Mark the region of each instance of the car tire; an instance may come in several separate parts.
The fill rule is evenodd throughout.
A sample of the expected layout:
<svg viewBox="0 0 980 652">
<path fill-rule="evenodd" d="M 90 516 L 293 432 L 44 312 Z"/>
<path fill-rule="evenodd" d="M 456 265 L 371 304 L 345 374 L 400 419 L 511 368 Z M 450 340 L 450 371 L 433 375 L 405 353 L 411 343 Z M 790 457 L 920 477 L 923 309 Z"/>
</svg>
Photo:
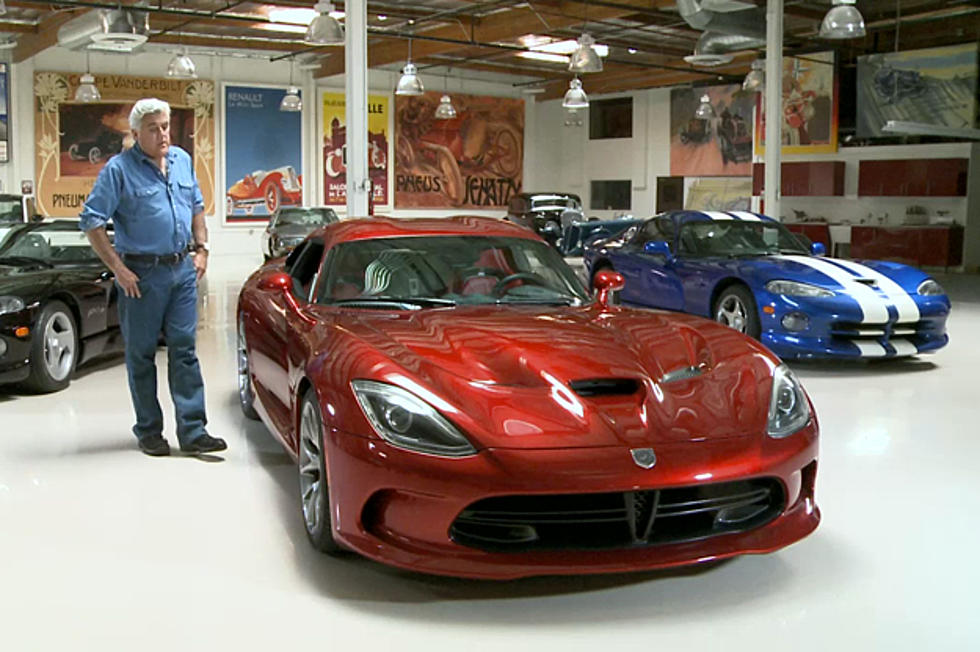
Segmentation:
<svg viewBox="0 0 980 652">
<path fill-rule="evenodd" d="M 69 158 L 72 160 L 78 160 L 84 157 L 79 157 L 78 150 L 78 144 L 72 144 L 68 150 Z"/>
<path fill-rule="evenodd" d="M 302 516 L 307 535 L 314 548 L 323 553 L 334 554 L 341 552 L 342 548 L 334 541 L 323 441 L 323 421 L 321 412 L 314 389 L 308 389 L 302 400 L 299 425 L 298 458 L 298 470 Z"/>
<path fill-rule="evenodd" d="M 281 191 L 278 185 L 273 182 L 267 186 L 263 194 L 265 202 L 265 206 L 267 211 L 270 215 L 276 212 L 281 202 Z"/>
<path fill-rule="evenodd" d="M 77 362 L 79 347 L 78 335 L 75 320 L 69 308 L 61 301 L 52 301 L 43 306 L 37 321 L 31 347 L 29 362 L 30 373 L 24 385 L 31 390 L 41 393 L 49 393 L 62 390 L 68 386 Z"/>
<path fill-rule="evenodd" d="M 232 197 L 228 196 L 226 199 L 226 216 L 230 216 L 233 214 L 235 207 L 235 203 Z"/>
<path fill-rule="evenodd" d="M 97 164 L 101 160 L 102 156 L 102 152 L 100 148 L 94 145 L 88 152 L 87 158 L 91 164 Z"/>
<path fill-rule="evenodd" d="M 238 386 L 239 403 L 245 417 L 252 420 L 258 420 L 259 416 L 254 407 L 254 395 L 251 380 L 251 375 L 244 329 L 244 321 L 240 317 L 238 326 L 237 337 Z"/>
<path fill-rule="evenodd" d="M 712 314 L 715 321 L 726 325 L 754 338 L 758 339 L 761 333 L 761 325 L 756 302 L 750 290 L 745 285 L 734 285 L 727 288 L 720 294 L 713 307 Z"/>
</svg>

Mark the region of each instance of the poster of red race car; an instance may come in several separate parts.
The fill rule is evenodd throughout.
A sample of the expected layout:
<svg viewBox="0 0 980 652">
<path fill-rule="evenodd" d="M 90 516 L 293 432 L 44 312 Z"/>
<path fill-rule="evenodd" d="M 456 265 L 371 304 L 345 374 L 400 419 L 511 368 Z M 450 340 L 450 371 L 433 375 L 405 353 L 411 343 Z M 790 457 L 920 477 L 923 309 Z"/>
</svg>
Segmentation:
<svg viewBox="0 0 980 652">
<path fill-rule="evenodd" d="M 227 214 L 231 215 L 237 208 L 242 210 L 250 216 L 258 207 L 260 213 L 273 214 L 281 205 L 297 205 L 302 203 L 302 175 L 297 175 L 293 166 L 287 165 L 271 170 L 257 170 L 246 175 L 233 184 L 227 191 Z"/>
</svg>

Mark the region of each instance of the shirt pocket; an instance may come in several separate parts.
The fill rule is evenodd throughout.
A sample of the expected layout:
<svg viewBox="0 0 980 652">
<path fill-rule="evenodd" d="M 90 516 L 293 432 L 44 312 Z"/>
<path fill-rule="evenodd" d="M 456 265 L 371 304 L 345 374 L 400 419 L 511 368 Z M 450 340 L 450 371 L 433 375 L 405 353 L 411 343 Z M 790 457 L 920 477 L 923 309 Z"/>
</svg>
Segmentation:
<svg viewBox="0 0 980 652">
<path fill-rule="evenodd" d="M 191 208 L 193 212 L 194 205 L 195 189 L 194 183 L 191 181 L 178 180 L 176 184 L 176 193 L 178 201 L 180 202 L 182 206 Z"/>
<path fill-rule="evenodd" d="M 161 186 L 149 186 L 135 187 L 124 192 L 120 206 L 120 213 L 129 220 L 136 220 L 156 213 L 161 195 Z"/>
</svg>

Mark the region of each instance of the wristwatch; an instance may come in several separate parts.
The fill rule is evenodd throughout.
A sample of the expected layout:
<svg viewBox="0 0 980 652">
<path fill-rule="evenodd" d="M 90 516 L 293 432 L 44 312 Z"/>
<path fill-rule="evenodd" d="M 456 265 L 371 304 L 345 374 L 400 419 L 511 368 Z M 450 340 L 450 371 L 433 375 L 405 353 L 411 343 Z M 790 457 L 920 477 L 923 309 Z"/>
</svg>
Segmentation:
<svg viewBox="0 0 980 652">
<path fill-rule="evenodd" d="M 194 250 L 197 252 L 203 251 L 209 253 L 210 249 L 209 245 L 207 242 L 196 243 Z"/>
</svg>

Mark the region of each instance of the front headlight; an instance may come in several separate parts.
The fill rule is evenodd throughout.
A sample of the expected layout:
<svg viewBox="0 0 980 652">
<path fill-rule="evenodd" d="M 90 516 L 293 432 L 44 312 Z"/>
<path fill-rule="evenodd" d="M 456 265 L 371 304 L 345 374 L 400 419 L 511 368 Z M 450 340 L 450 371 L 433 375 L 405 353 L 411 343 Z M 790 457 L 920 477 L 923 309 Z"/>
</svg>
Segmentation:
<svg viewBox="0 0 980 652">
<path fill-rule="evenodd" d="M 808 402 L 804 391 L 800 382 L 789 368 L 784 364 L 777 367 L 774 372 L 772 389 L 768 417 L 767 434 L 774 438 L 782 438 L 792 435 L 803 427 L 809 420 L 811 415 Z"/>
<path fill-rule="evenodd" d="M 769 282 L 765 285 L 765 289 L 770 293 L 788 296 L 815 297 L 827 297 L 834 296 L 834 292 L 814 285 L 785 280 L 775 280 Z"/>
<path fill-rule="evenodd" d="M 361 408 L 378 435 L 394 446 L 417 452 L 446 457 L 462 457 L 475 454 L 476 450 L 462 434 L 430 405 L 404 389 L 384 383 L 365 380 L 354 380 L 351 384 Z"/>
<path fill-rule="evenodd" d="M 925 296 L 935 296 L 946 295 L 945 291 L 939 283 L 932 279 L 927 279 L 920 284 L 917 289 L 917 294 Z"/>
<path fill-rule="evenodd" d="M 14 296 L 0 296 L 0 315 L 5 314 L 19 312 L 25 308 L 25 303 L 20 297 Z"/>
</svg>

